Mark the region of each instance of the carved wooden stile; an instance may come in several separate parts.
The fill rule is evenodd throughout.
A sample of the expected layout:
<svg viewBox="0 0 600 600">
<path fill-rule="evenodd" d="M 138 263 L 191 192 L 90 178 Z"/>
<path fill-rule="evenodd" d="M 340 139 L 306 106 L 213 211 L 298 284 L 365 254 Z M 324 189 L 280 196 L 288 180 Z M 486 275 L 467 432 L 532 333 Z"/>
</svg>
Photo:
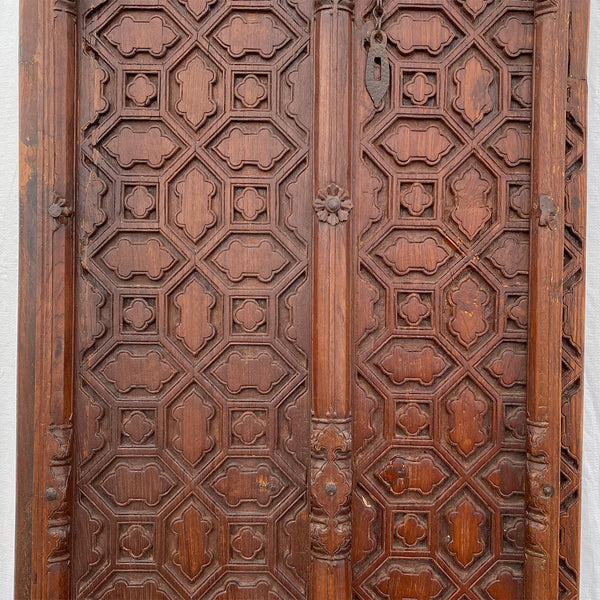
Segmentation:
<svg viewBox="0 0 600 600">
<path fill-rule="evenodd" d="M 450 0 L 442 2 L 343 0 L 261 0 L 253 3 L 209 0 L 47 0 L 23 3 L 22 227 L 19 402 L 20 422 L 17 600 L 556 600 L 577 599 L 584 289 L 586 5 L 575 0 Z"/>
<path fill-rule="evenodd" d="M 352 84 L 353 80 L 351 56 L 353 12 L 353 0 L 319 0 L 316 6 L 314 31 L 315 57 L 314 184 L 316 218 L 313 235 L 313 361 L 312 365 L 313 399 L 311 487 L 312 598 L 326 598 L 332 594 L 349 599 L 351 592 L 350 548 L 351 542 L 350 503 L 352 484 L 350 464 L 351 441 L 350 416 L 350 284 L 349 277 L 353 199 L 351 146 Z"/>
<path fill-rule="evenodd" d="M 554 0 L 543 0 L 535 2 L 535 32 L 533 92 L 531 242 L 529 303 L 530 307 L 527 406 L 527 510 L 526 514 L 524 591 L 527 598 L 539 594 L 544 598 L 557 598 L 559 594 L 560 470 L 560 446 L 556 442 L 561 436 L 563 284 L 563 273 L 565 210 L 564 150 L 554 140 L 565 138 L 565 130 L 568 42 L 568 4 Z"/>
</svg>

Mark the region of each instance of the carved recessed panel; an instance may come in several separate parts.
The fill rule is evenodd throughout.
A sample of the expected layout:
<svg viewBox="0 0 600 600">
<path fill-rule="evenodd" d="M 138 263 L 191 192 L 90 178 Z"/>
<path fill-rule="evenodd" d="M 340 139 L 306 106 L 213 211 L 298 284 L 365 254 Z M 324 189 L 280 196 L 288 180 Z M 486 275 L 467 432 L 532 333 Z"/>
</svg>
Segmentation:
<svg viewBox="0 0 600 600">
<path fill-rule="evenodd" d="M 181 150 L 183 144 L 174 133 L 164 125 L 156 122 L 148 122 L 126 121 L 112 130 L 101 140 L 100 145 L 103 154 L 115 170 L 124 169 L 126 173 L 147 174 L 155 174 Z"/>
<path fill-rule="evenodd" d="M 271 462 L 258 459 L 236 459 L 235 462 L 230 461 L 206 482 L 204 486 L 215 501 L 227 514 L 268 514 L 274 504 L 283 500 L 289 493 L 291 484 L 288 478 Z"/>
<path fill-rule="evenodd" d="M 295 259 L 279 241 L 269 235 L 245 234 L 237 234 L 229 237 L 210 254 L 210 264 L 214 271 L 231 286 L 247 289 L 263 287 L 279 279 L 293 266 Z"/>
<path fill-rule="evenodd" d="M 226 16 L 214 29 L 212 35 L 218 46 L 228 61 L 258 62 L 263 62 L 280 55 L 293 43 L 296 37 L 295 32 L 286 25 L 274 12 L 261 10 L 262 11 L 234 11 Z"/>
<path fill-rule="evenodd" d="M 79 454 L 73 468 L 84 491 L 74 490 L 77 530 L 73 553 L 75 595 L 106 600 L 137 600 L 259 595 L 270 600 L 300 600 L 307 596 L 309 535 L 289 535 L 306 521 L 307 418 L 311 401 L 305 380 L 310 357 L 310 282 L 306 274 L 310 234 L 312 171 L 307 151 L 311 146 L 312 98 L 306 94 L 312 83 L 313 46 L 309 39 L 312 7 L 297 4 L 228 7 L 211 0 L 175 0 L 152 5 L 100 2 L 81 15 L 79 75 L 80 103 L 77 221 L 78 348 L 75 402 Z M 216 573 L 235 564 L 236 582 Z M 239 460 L 240 455 L 255 456 L 258 451 L 261 460 Z M 272 553 L 282 543 L 287 551 Z M 286 578 L 285 588 L 274 582 Z"/>
<path fill-rule="evenodd" d="M 375 111 L 367 92 L 358 91 L 355 164 L 358 189 L 364 190 L 364 203 L 355 203 L 353 216 L 359 224 L 353 255 L 357 279 L 354 287 L 355 345 L 359 374 L 355 377 L 352 410 L 365 423 L 356 429 L 361 450 L 352 459 L 358 487 L 367 489 L 382 507 L 369 530 L 357 514 L 352 524 L 363 536 L 359 548 L 369 548 L 353 566 L 354 594 L 357 598 L 410 599 L 504 600 L 523 596 L 523 543 L 527 354 L 531 139 L 533 2 L 510 10 L 486 0 L 453 0 L 437 7 L 401 2 L 385 13 L 383 23 L 393 73 L 389 99 Z M 362 2 L 356 8 L 369 29 L 373 24 L 372 5 Z M 573 294 L 565 299 L 566 313 L 579 302 Z M 455 590 L 442 573 L 464 584 Z M 566 325 L 565 340 L 579 330 Z M 569 250 L 564 265 L 574 264 Z"/>
<path fill-rule="evenodd" d="M 442 444 L 453 457 L 462 465 L 461 470 L 466 470 L 472 462 L 479 459 L 483 453 L 487 452 L 493 443 L 492 433 L 495 411 L 495 402 L 485 392 L 468 379 L 463 381 L 444 397 L 440 414 L 442 431 L 440 432 Z"/>
<path fill-rule="evenodd" d="M 397 120 L 386 128 L 385 132 L 378 141 L 383 153 L 397 167 L 404 167 L 405 171 L 415 172 L 421 170 L 430 171 L 438 171 L 444 164 L 452 151 L 461 147 L 462 141 L 442 121 L 432 120 Z"/>
<path fill-rule="evenodd" d="M 212 382 L 222 391 L 224 395 L 232 400 L 241 400 L 258 396 L 265 398 L 271 398 L 294 377 L 294 370 L 286 360 L 270 346 L 264 345 L 248 345 L 234 344 L 219 355 L 209 368 L 207 374 Z"/>
<path fill-rule="evenodd" d="M 421 282 L 434 281 L 436 277 L 442 276 L 455 261 L 455 251 L 443 238 L 433 231 L 406 230 L 394 229 L 377 245 L 373 253 L 389 279 L 392 283 L 398 276 L 409 282 Z"/>
<path fill-rule="evenodd" d="M 169 72 L 169 113 L 196 132 L 204 125 L 215 120 L 223 109 L 224 99 L 224 76 L 221 68 L 201 50 L 196 47 L 182 58 Z"/>
<path fill-rule="evenodd" d="M 414 598 L 420 600 L 445 600 L 450 597 L 455 588 L 439 568 L 432 562 L 421 560 L 396 559 L 389 559 L 374 572 L 367 584 L 368 588 L 375 597 L 387 600 L 394 600 L 406 598 Z"/>
<path fill-rule="evenodd" d="M 425 11 L 415 12 L 404 9 L 396 12 L 391 18 L 386 27 L 387 34 L 401 56 L 408 57 L 412 60 L 431 60 L 447 53 L 462 36 L 451 20 L 443 13 L 431 11 Z"/>
<path fill-rule="evenodd" d="M 133 514 L 140 513 L 156 514 L 158 507 L 165 503 L 175 488 L 176 480 L 173 473 L 165 467 L 163 463 L 154 459 L 134 458 L 126 461 L 119 459 L 112 462 L 109 467 L 97 476 L 94 491 L 102 497 L 102 501 L 119 513 Z"/>
<path fill-rule="evenodd" d="M 135 62 L 144 63 L 160 59 L 183 38 L 183 33 L 179 26 L 161 10 L 150 11 L 144 10 L 127 10 L 119 12 L 102 31 L 101 38 L 118 59 L 130 59 Z"/>
<path fill-rule="evenodd" d="M 462 490 L 442 509 L 442 513 L 440 537 L 443 541 L 441 545 L 440 552 L 451 569 L 461 578 L 468 576 L 468 569 L 484 560 L 490 555 L 490 516 L 488 510 L 482 502 L 468 490 Z"/>
<path fill-rule="evenodd" d="M 294 143 L 270 122 L 240 122 L 234 121 L 223 130 L 210 145 L 211 155 L 215 161 L 223 166 L 231 176 L 247 176 L 263 177 L 268 173 L 279 168 L 296 150 Z"/>
</svg>

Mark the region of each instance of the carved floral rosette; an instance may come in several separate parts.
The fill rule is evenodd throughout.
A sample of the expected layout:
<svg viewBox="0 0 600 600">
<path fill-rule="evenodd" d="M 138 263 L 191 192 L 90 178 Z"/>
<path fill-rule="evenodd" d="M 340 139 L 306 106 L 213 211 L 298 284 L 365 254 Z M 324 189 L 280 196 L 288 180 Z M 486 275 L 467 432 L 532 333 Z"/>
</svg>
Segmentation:
<svg viewBox="0 0 600 600">
<path fill-rule="evenodd" d="M 311 451 L 311 478 L 310 482 L 311 500 L 310 532 L 312 553 L 318 558 L 330 560 L 342 560 L 348 557 L 351 543 L 350 501 L 352 488 L 351 479 L 351 419 L 322 419 L 313 417 L 312 422 Z"/>
</svg>

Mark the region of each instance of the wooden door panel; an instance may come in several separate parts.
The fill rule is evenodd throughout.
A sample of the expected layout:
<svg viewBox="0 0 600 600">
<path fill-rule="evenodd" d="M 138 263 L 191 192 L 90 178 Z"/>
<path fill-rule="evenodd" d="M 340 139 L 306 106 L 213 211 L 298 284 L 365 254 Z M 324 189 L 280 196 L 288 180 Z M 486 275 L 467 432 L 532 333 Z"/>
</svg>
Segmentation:
<svg viewBox="0 0 600 600">
<path fill-rule="evenodd" d="M 384 24 L 392 73 L 389 97 L 377 111 L 363 86 L 357 93 L 356 163 L 362 202 L 356 207 L 354 264 L 355 362 L 353 409 L 355 495 L 353 518 L 354 590 L 357 598 L 495 599 L 522 598 L 525 524 L 525 458 L 530 186 L 530 149 L 533 4 L 450 3 L 424 8 L 403 2 L 386 4 Z M 365 67 L 365 51 L 359 47 L 356 56 L 357 77 Z M 357 9 L 371 27 L 369 3 L 361 3 Z"/>
<path fill-rule="evenodd" d="M 23 199 L 19 398 L 20 426 L 17 598 L 43 600 L 294 600 L 573 600 L 577 598 L 584 285 L 586 3 L 549 0 L 415 2 L 383 0 L 382 37 L 372 36 L 378 3 L 350 0 L 223 2 L 212 0 L 45 0 L 23 4 Z"/>
<path fill-rule="evenodd" d="M 83 99 L 79 161 L 77 303 L 76 474 L 74 564 L 75 597 L 114 600 L 118 598 L 304 598 L 309 567 L 306 480 L 310 399 L 307 372 L 311 350 L 305 324 L 310 321 L 308 262 L 311 175 L 309 152 L 312 92 L 309 48 L 310 8 L 293 4 L 262 3 L 255 5 L 191 1 L 154 3 L 104 3 L 81 10 L 83 19 L 80 85 Z"/>
</svg>

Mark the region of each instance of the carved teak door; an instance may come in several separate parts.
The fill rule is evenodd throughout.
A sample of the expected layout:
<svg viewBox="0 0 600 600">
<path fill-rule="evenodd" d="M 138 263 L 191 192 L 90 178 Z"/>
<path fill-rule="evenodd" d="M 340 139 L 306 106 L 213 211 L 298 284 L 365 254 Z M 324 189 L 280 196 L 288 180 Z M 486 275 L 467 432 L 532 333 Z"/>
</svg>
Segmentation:
<svg viewBox="0 0 600 600">
<path fill-rule="evenodd" d="M 563 209 L 567 56 L 567 5 L 525 0 L 317 0 L 82 0 L 59 3 L 57 18 L 77 52 L 77 95 L 74 287 L 73 469 L 65 452 L 50 459 L 52 477 L 63 484 L 45 494 L 51 508 L 47 541 L 53 548 L 41 581 L 53 600 L 557 600 L 559 574 L 561 328 L 563 255 Z M 577 550 L 564 542 L 560 593 L 575 589 Z M 582 244 L 575 213 L 567 213 L 569 260 L 576 260 Z M 573 327 L 562 374 L 581 356 L 581 329 Z M 571 310 L 581 302 L 581 272 L 571 266 Z M 58 200 L 51 208 L 58 228 L 67 226 L 69 214 Z M 566 153 L 582 153 L 575 118 Z M 53 436 L 67 449 L 69 430 L 54 419 Z M 563 476 L 576 486 L 577 447 Z"/>
</svg>

